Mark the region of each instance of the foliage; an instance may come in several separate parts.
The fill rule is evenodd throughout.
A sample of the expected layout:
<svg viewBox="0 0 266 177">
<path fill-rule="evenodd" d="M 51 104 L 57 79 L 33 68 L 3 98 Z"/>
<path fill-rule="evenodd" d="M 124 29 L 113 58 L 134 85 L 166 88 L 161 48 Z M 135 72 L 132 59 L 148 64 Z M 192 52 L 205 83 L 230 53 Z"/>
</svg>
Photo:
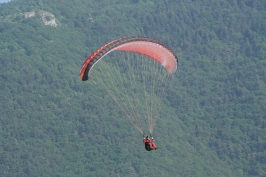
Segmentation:
<svg viewBox="0 0 266 177">
<path fill-rule="evenodd" d="M 126 0 L 122 2 L 118 0 L 15 0 L 0 5 L 0 121 L 0 169 L 2 176 L 179 176 L 266 176 L 266 141 L 265 137 L 266 119 L 266 63 L 265 59 L 266 53 L 266 2 L 257 0 L 218 0 L 214 1 L 206 0 L 199 1 L 189 0 L 172 1 L 168 0 Z M 164 115 L 157 122 L 154 132 L 155 140 L 159 149 L 154 152 L 147 153 L 141 141 L 141 137 L 117 109 L 111 98 L 101 89 L 79 80 L 78 76 L 80 67 L 84 59 L 92 52 L 105 43 L 117 38 L 135 35 L 151 37 L 161 41 L 174 50 L 179 58 L 180 66 L 163 102 Z M 44 25 L 38 14 L 28 19 L 23 13 L 41 10 L 54 14 L 60 25 L 56 27 Z"/>
</svg>

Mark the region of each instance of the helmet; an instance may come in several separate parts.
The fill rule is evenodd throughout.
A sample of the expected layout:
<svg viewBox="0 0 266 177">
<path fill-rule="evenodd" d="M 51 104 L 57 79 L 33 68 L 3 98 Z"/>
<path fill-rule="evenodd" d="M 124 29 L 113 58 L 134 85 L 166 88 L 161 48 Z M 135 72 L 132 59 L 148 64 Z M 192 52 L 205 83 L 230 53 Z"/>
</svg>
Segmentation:
<svg viewBox="0 0 266 177">
<path fill-rule="evenodd" d="M 147 137 L 146 135 L 146 139 L 149 139 L 148 135 Z"/>
</svg>

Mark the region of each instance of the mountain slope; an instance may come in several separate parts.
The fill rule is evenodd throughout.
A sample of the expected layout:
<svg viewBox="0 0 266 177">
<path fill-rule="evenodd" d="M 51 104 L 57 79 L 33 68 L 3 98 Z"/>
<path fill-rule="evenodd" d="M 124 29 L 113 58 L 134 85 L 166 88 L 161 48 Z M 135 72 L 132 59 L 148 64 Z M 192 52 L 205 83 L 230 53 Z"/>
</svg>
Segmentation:
<svg viewBox="0 0 266 177">
<path fill-rule="evenodd" d="M 1 114 L 0 145 L 1 163 L 0 170 L 3 176 L 231 176 L 264 176 L 266 172 L 265 165 L 265 122 L 266 84 L 265 62 L 266 40 L 265 3 L 261 1 L 230 1 L 222 0 L 211 2 L 205 0 L 200 2 L 190 1 L 154 1 L 145 0 L 111 1 L 61 0 L 56 1 L 48 0 L 15 0 L 9 3 L 0 5 L 0 53 L 1 71 L 0 80 Z M 154 134 L 159 150 L 147 154 L 141 141 L 141 137 L 117 109 L 108 95 L 102 90 L 80 81 L 78 75 L 81 64 L 88 55 L 102 45 L 116 38 L 131 35 L 140 35 L 154 38 L 168 45 L 179 57 L 180 65 L 164 101 L 164 116 L 157 121 Z M 45 25 L 45 21 L 54 20 L 58 26 Z M 27 18 L 25 14 L 33 12 L 37 15 Z M 42 17 L 42 11 L 52 15 Z"/>
</svg>

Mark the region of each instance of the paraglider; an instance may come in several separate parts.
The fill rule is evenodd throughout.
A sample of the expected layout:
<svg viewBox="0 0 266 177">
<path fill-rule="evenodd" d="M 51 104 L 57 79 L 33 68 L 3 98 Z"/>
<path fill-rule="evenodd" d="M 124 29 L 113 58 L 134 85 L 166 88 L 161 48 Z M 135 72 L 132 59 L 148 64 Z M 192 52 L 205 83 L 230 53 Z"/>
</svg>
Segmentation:
<svg viewBox="0 0 266 177">
<path fill-rule="evenodd" d="M 113 41 L 101 47 L 89 56 L 84 62 L 81 68 L 80 73 L 80 78 L 83 82 L 84 81 L 88 80 L 88 74 L 92 67 L 101 59 L 106 55 L 111 52 L 115 50 L 119 50 L 139 53 L 140 54 L 145 55 L 158 62 L 166 68 L 170 73 L 174 73 L 176 71 L 178 63 L 178 60 L 174 53 L 164 45 L 158 41 L 149 38 L 143 37 L 125 37 Z"/>
<path fill-rule="evenodd" d="M 157 150 L 157 147 L 155 143 L 154 144 L 154 139 L 150 134 L 150 138 L 149 136 L 144 137 L 146 136 L 143 137 L 143 143 L 145 144 L 145 148 L 147 151 L 156 150 Z"/>
<path fill-rule="evenodd" d="M 173 51 L 157 40 L 145 37 L 125 37 L 123 38 L 119 38 L 104 45 L 91 54 L 83 63 L 80 70 L 80 80 L 85 81 L 89 80 L 96 78 L 95 83 L 103 85 L 97 88 L 104 88 L 117 105 L 117 107 L 123 112 L 125 116 L 136 129 L 144 136 L 144 132 L 143 128 L 146 119 L 149 125 L 149 133 L 152 134 L 156 118 L 160 117 L 161 103 L 160 99 L 164 94 L 170 80 L 171 76 L 176 70 L 178 66 L 178 60 Z M 156 150 L 157 147 L 152 136 L 143 139 L 143 142 L 147 151 Z M 121 51 L 115 56 L 111 56 L 116 51 Z M 103 62 L 98 62 L 105 58 L 109 58 L 111 58 Z"/>
</svg>

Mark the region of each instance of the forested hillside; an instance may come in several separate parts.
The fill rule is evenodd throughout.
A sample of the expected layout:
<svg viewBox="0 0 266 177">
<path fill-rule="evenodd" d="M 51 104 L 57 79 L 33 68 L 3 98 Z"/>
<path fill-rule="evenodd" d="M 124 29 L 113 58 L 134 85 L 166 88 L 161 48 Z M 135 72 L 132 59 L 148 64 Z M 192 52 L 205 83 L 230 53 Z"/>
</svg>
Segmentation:
<svg viewBox="0 0 266 177">
<path fill-rule="evenodd" d="M 0 176 L 113 176 L 266 176 L 266 58 L 266 1 L 254 0 L 204 0 L 200 1 L 188 0 L 122 0 L 14 0 L 8 3 L 0 4 L 0 151 Z M 105 90 L 89 83 L 80 81 L 79 76 L 80 67 L 86 57 L 106 43 L 123 36 L 144 36 L 159 40 L 173 50 L 179 59 L 179 66 L 163 99 L 162 116 L 157 120 L 153 134 L 159 150 L 147 152 L 144 147 L 141 134 L 136 130 L 119 110 Z"/>
</svg>

